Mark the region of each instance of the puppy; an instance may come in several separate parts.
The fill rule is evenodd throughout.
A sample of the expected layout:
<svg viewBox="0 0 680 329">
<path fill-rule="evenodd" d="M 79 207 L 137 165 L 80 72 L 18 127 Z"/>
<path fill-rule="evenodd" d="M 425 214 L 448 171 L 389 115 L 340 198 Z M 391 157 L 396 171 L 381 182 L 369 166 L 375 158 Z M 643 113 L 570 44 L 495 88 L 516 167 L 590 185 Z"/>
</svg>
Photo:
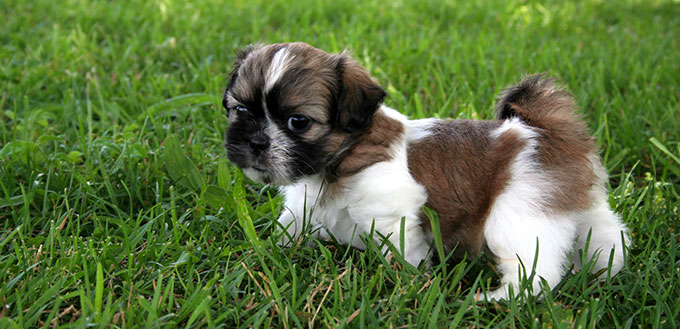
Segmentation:
<svg viewBox="0 0 680 329">
<path fill-rule="evenodd" d="M 576 113 L 574 101 L 570 94 L 556 87 L 552 80 L 539 76 L 530 77 L 502 93 L 497 102 L 497 120 L 485 121 L 423 119 L 413 120 L 382 104 L 386 92 L 347 54 L 330 54 L 303 43 L 250 46 L 238 54 L 223 99 L 230 121 L 226 142 L 228 158 L 255 181 L 279 186 L 285 198 L 285 208 L 279 219 L 284 244 L 299 237 L 306 224 L 315 227 L 320 238 L 335 237 L 339 242 L 365 248 L 360 236 L 374 230 L 387 237 L 394 246 L 401 246 L 403 236 L 404 258 L 414 266 L 427 259 L 433 236 L 430 222 L 421 211 L 424 204 L 438 213 L 444 247 L 458 256 L 486 251 L 496 258 L 501 275 L 501 287 L 486 294 L 491 299 L 508 298 L 510 285 L 517 292 L 521 276 L 532 277 L 533 293 L 540 292 L 539 276 L 552 288 L 560 281 L 573 248 L 585 248 L 589 234 L 589 255 L 596 258 L 596 269 L 606 268 L 611 257 L 613 274 L 624 266 L 623 252 L 627 228 L 608 206 L 606 186 L 607 174 L 598 156 L 596 142 Z"/>
</svg>

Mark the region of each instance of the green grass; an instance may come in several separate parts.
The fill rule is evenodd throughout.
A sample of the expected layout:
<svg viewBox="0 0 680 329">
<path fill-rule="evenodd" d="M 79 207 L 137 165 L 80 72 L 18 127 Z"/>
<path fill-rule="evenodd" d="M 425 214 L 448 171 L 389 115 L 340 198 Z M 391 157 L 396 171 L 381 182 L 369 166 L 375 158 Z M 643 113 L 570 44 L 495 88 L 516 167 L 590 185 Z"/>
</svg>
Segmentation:
<svg viewBox="0 0 680 329">
<path fill-rule="evenodd" d="M 0 7 L 0 185 L 0 328 L 25 327 L 327 327 L 429 327 L 668 328 L 680 326 L 680 44 L 680 4 L 676 1 L 413 1 L 211 1 L 36 1 L 3 0 Z M 234 51 L 250 43 L 300 40 L 332 52 L 347 48 L 389 90 L 387 104 L 415 117 L 491 118 L 494 94 L 526 73 L 548 72 L 561 79 L 575 95 L 586 120 L 597 137 L 611 180 L 611 203 L 631 229 L 633 244 L 628 253 L 628 268 L 600 284 L 584 272 L 568 274 L 556 290 L 544 292 L 545 299 L 528 298 L 508 303 L 475 303 L 476 292 L 491 288 L 497 279 L 493 266 L 484 257 L 442 267 L 416 269 L 397 260 L 386 262 L 375 243 L 363 252 L 332 243 L 306 240 L 296 248 L 277 248 L 269 235 L 282 206 L 275 189 L 248 182 L 226 159 L 222 141 L 228 121 L 219 103 Z"/>
</svg>

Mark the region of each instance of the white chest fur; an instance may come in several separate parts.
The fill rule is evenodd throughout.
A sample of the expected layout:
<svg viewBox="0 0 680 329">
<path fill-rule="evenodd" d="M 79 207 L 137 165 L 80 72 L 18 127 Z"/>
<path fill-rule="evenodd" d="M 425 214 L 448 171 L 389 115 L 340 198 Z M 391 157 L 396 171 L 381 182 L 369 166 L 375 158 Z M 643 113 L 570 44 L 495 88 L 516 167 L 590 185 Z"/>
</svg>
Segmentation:
<svg viewBox="0 0 680 329">
<path fill-rule="evenodd" d="M 302 227 L 309 226 L 321 238 L 327 238 L 330 233 L 340 242 L 360 248 L 366 247 L 359 237 L 370 233 L 372 229 L 384 236 L 388 236 L 391 243 L 399 249 L 401 243 L 400 239 L 401 222 L 404 217 L 404 257 L 410 263 L 416 265 L 427 257 L 430 242 L 426 237 L 421 227 L 420 210 L 427 200 L 426 190 L 413 179 L 408 169 L 405 137 L 392 145 L 393 156 L 391 160 L 376 163 L 354 175 L 343 178 L 336 182 L 327 184 L 318 176 L 308 177 L 293 185 L 282 187 L 285 198 L 284 211 L 278 221 L 289 235 L 282 238 L 284 243 L 297 238 L 304 231 Z M 396 119 L 405 120 L 400 114 Z M 393 111 L 388 108 L 383 111 Z M 372 236 L 377 239 L 379 235 Z"/>
</svg>

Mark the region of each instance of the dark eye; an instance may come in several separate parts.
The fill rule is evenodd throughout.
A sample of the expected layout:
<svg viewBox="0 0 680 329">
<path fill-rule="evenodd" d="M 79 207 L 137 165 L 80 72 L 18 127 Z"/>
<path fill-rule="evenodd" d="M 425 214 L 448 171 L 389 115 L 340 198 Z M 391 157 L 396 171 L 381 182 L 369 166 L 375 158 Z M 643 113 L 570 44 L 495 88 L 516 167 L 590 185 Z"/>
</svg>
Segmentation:
<svg viewBox="0 0 680 329">
<path fill-rule="evenodd" d="M 244 113 L 248 112 L 248 109 L 242 106 L 238 105 L 237 104 L 234 108 L 237 112 Z"/>
<path fill-rule="evenodd" d="M 288 129 L 295 133 L 303 133 L 308 130 L 311 124 L 311 120 L 307 117 L 302 115 L 293 115 L 291 116 L 290 116 L 287 123 Z"/>
</svg>

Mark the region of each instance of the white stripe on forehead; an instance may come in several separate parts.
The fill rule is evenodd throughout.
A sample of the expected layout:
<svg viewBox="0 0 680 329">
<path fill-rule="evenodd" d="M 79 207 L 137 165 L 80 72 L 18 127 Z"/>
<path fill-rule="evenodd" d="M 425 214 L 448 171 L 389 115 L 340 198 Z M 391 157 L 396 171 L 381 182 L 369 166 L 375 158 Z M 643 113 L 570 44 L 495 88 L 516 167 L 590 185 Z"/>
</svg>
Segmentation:
<svg viewBox="0 0 680 329">
<path fill-rule="evenodd" d="M 282 74 L 285 70 L 287 65 L 295 56 L 289 56 L 290 54 L 287 47 L 283 47 L 276 52 L 273 57 L 267 73 L 265 84 L 265 92 L 269 91 L 273 86 L 280 78 Z"/>
</svg>

